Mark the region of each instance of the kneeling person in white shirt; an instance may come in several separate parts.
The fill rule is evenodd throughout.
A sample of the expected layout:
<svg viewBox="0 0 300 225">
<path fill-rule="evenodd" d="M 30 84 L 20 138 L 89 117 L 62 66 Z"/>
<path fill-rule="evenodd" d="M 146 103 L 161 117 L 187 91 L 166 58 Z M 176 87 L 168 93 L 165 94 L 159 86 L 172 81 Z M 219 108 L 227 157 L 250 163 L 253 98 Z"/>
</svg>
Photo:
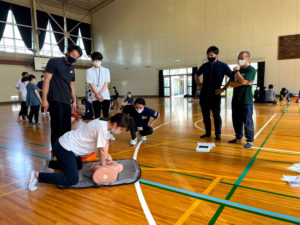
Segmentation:
<svg viewBox="0 0 300 225">
<path fill-rule="evenodd" d="M 79 176 L 77 166 L 76 157 L 86 155 L 96 151 L 100 151 L 100 161 L 102 165 L 109 164 L 112 159 L 108 152 L 109 148 L 109 140 L 110 132 L 117 134 L 128 131 L 130 122 L 127 114 L 119 113 L 106 120 L 108 121 L 96 119 L 77 129 L 68 132 L 61 136 L 54 146 L 53 151 L 57 158 L 62 168 L 62 173 L 46 173 L 34 171 L 31 172 L 28 188 L 31 192 L 37 189 L 36 182 L 54 184 L 66 186 L 71 186 L 77 184 L 79 180 Z"/>
</svg>

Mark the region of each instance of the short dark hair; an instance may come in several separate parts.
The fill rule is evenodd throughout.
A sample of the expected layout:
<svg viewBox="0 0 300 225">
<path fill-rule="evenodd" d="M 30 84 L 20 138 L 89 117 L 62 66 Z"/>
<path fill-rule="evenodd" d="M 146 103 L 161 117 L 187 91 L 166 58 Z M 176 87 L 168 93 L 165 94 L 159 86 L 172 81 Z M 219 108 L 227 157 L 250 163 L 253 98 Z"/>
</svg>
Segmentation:
<svg viewBox="0 0 300 225">
<path fill-rule="evenodd" d="M 273 85 L 271 83 L 268 87 L 269 89 L 273 89 Z"/>
<path fill-rule="evenodd" d="M 214 46 L 210 46 L 207 50 L 207 54 L 211 52 L 213 52 L 215 54 L 219 54 L 219 50 L 218 47 Z"/>
<path fill-rule="evenodd" d="M 33 75 L 31 73 L 28 77 L 28 80 L 31 81 L 34 79 L 35 79 L 37 78 Z"/>
<path fill-rule="evenodd" d="M 239 54 L 239 55 L 244 54 L 248 57 L 250 58 L 250 56 L 251 56 L 249 51 L 241 51 Z"/>
<path fill-rule="evenodd" d="M 82 105 L 86 103 L 87 99 L 85 99 L 85 98 L 81 100 L 81 103 Z"/>
<path fill-rule="evenodd" d="M 114 87 L 113 85 L 113 89 L 116 89 L 115 85 Z"/>
<path fill-rule="evenodd" d="M 42 78 L 46 75 L 41 75 L 41 79 Z"/>
<path fill-rule="evenodd" d="M 134 103 L 135 104 L 137 104 L 146 105 L 145 100 L 142 98 L 137 98 Z"/>
<path fill-rule="evenodd" d="M 28 77 L 23 77 L 21 80 L 21 82 L 25 82 L 28 81 Z"/>
<path fill-rule="evenodd" d="M 82 54 L 82 50 L 80 46 L 76 45 L 71 45 L 67 48 L 67 52 L 69 52 L 69 53 L 75 50 L 79 52 L 78 53 L 80 54 L 80 58 L 81 57 L 83 53 Z"/>
<path fill-rule="evenodd" d="M 129 94 L 133 94 L 130 92 L 126 93 Z"/>
<path fill-rule="evenodd" d="M 126 128 L 127 130 L 127 132 L 130 128 L 130 123 L 128 114 L 124 113 L 118 113 L 116 114 L 109 119 L 111 123 L 117 123 L 118 128 L 119 127 Z"/>
<path fill-rule="evenodd" d="M 99 52 L 93 52 L 91 55 L 92 61 L 97 60 L 102 60 L 103 59 L 103 55 Z"/>
<path fill-rule="evenodd" d="M 22 76 L 28 75 L 28 72 L 22 72 Z"/>
</svg>

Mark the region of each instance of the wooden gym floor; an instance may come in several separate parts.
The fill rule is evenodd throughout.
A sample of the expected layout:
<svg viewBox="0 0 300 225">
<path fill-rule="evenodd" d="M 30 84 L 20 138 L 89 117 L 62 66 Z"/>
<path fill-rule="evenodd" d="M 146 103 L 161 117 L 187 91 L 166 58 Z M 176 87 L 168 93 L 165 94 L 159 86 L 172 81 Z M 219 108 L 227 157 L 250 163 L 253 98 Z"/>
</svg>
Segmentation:
<svg viewBox="0 0 300 225">
<path fill-rule="evenodd" d="M 213 137 L 204 141 L 217 144 L 209 153 L 195 152 L 196 142 L 202 142 L 198 136 L 203 133 L 202 117 L 198 102 L 189 102 L 184 98 L 147 98 L 147 105 L 159 111 L 161 116 L 157 122 L 155 132 L 138 148 L 129 146 L 130 133 L 118 135 L 117 140 L 111 143 L 110 151 L 115 159 L 137 158 L 143 174 L 138 184 L 94 189 L 62 190 L 53 185 L 41 184 L 36 192 L 28 192 L 26 188 L 30 170 L 40 168 L 42 160 L 49 158 L 49 120 L 42 118 L 40 127 L 30 127 L 16 121 L 18 105 L 0 105 L 0 224 L 138 224 L 155 223 L 161 224 L 300 224 L 300 188 L 292 187 L 279 179 L 284 175 L 300 175 L 286 168 L 300 161 L 300 104 L 296 103 L 280 105 L 255 105 L 254 116 L 256 137 L 253 149 L 245 149 L 240 145 L 227 143 L 234 134 L 231 119 L 230 98 L 222 100 L 223 137 L 221 141 L 215 142 Z M 74 120 L 73 128 L 81 126 L 83 122 Z"/>
</svg>

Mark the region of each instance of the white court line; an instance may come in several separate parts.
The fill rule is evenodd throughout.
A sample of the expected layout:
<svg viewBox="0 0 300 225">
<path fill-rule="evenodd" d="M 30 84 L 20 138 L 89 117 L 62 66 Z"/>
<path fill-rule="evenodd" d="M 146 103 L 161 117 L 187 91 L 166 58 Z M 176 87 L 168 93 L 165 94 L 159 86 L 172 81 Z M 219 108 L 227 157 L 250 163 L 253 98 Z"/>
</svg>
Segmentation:
<svg viewBox="0 0 300 225">
<path fill-rule="evenodd" d="M 252 148 L 265 150 L 268 151 L 273 151 L 284 152 L 298 154 L 300 155 L 300 152 L 290 151 L 286 150 L 282 150 L 269 148 L 264 148 L 256 147 L 252 147 Z"/>
<path fill-rule="evenodd" d="M 178 119 L 174 120 L 171 120 L 158 126 L 153 129 L 154 130 L 155 130 L 165 125 L 173 122 L 179 121 L 182 119 Z M 190 117 L 193 117 L 198 115 L 202 115 L 200 114 L 195 114 Z"/>
<path fill-rule="evenodd" d="M 260 134 L 264 129 L 273 119 L 277 114 L 278 113 L 274 113 L 272 117 L 268 120 L 260 130 L 255 134 L 254 139 L 255 140 Z"/>
</svg>

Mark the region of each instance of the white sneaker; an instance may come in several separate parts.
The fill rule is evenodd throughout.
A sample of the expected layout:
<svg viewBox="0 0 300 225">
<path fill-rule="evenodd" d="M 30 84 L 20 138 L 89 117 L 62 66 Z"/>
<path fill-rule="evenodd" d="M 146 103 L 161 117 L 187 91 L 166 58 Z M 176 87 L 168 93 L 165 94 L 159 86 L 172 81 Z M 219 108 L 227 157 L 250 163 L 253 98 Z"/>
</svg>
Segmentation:
<svg viewBox="0 0 300 225">
<path fill-rule="evenodd" d="M 36 171 L 33 170 L 30 174 L 29 182 L 28 185 L 28 189 L 29 191 L 33 191 L 37 189 L 38 187 L 36 185 L 38 181 L 35 175 Z"/>
<path fill-rule="evenodd" d="M 140 138 L 140 141 L 146 141 L 147 140 L 147 136 L 143 136 L 140 134 L 138 134 Z"/>
<path fill-rule="evenodd" d="M 44 118 L 46 116 L 46 112 L 42 112 L 44 113 L 41 113 Z"/>
<path fill-rule="evenodd" d="M 116 139 L 111 133 L 110 135 L 110 139 L 111 141 L 115 141 Z"/>
<path fill-rule="evenodd" d="M 137 144 L 137 138 L 133 139 L 130 141 L 131 142 L 129 143 L 133 146 Z"/>
</svg>

